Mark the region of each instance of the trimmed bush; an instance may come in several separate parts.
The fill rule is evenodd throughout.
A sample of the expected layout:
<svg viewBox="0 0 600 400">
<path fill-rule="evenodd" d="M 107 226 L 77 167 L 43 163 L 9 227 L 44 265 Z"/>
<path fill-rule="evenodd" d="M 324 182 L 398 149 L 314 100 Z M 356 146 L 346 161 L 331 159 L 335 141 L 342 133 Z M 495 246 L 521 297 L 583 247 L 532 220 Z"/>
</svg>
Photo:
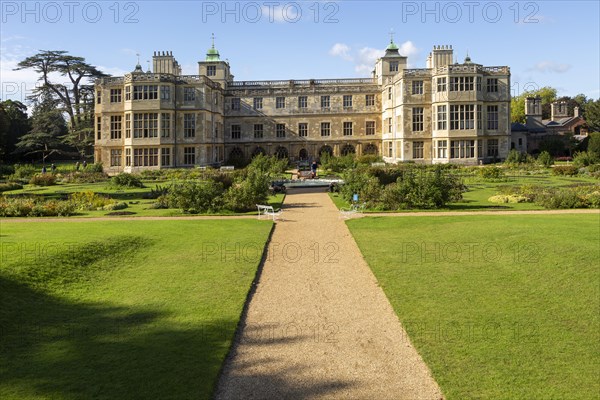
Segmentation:
<svg viewBox="0 0 600 400">
<path fill-rule="evenodd" d="M 56 183 L 56 176 L 50 173 L 46 173 L 44 174 L 39 174 L 35 175 L 30 179 L 29 183 L 38 186 L 48 186 L 55 185 Z"/>
<path fill-rule="evenodd" d="M 102 196 L 91 191 L 87 191 L 85 192 L 78 192 L 74 193 L 69 196 L 69 200 L 77 210 L 85 211 L 89 211 L 101 209 L 106 206 L 115 202 L 107 197 Z"/>
<path fill-rule="evenodd" d="M 223 200 L 223 185 L 210 180 L 208 181 L 186 181 L 179 183 L 175 183 L 170 189 L 168 194 L 166 195 L 169 208 L 179 208 L 184 212 L 192 213 L 193 214 L 197 213 L 216 212 L 222 210 Z"/>
<path fill-rule="evenodd" d="M 8 197 L 0 196 L 0 216 L 5 217 L 26 217 L 59 216 L 68 216 L 74 214 L 75 208 L 70 202 L 58 200 L 48 200 L 44 201 L 42 198 L 28 197 Z"/>
<path fill-rule="evenodd" d="M 8 183 L 0 184 L 0 193 L 7 191 L 18 190 L 23 188 L 23 185 L 17 183 L 11 182 Z"/>
<path fill-rule="evenodd" d="M 111 178 L 111 185 L 116 187 L 137 188 L 143 188 L 145 187 L 141 180 L 138 176 L 132 174 L 126 173 L 121 173 Z"/>
<path fill-rule="evenodd" d="M 537 160 L 536 160 L 538 164 L 543 166 L 545 167 L 549 167 L 554 164 L 554 160 L 552 156 L 547 151 L 543 151 L 538 155 Z"/>
<path fill-rule="evenodd" d="M 504 173 L 502 169 L 496 166 L 486 166 L 488 167 L 483 167 L 479 169 L 479 174 L 483 179 L 490 180 L 499 180 L 504 178 Z"/>
<path fill-rule="evenodd" d="M 552 170 L 553 175 L 573 176 L 577 175 L 578 171 L 578 168 L 572 165 L 560 165 L 558 166 L 554 166 Z"/>
</svg>

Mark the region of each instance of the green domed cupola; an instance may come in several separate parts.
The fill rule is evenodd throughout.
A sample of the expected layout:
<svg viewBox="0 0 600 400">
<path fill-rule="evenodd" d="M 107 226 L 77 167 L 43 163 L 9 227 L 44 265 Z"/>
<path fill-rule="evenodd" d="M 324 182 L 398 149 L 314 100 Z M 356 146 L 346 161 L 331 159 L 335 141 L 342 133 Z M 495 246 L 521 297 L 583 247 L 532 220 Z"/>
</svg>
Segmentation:
<svg viewBox="0 0 600 400">
<path fill-rule="evenodd" d="M 220 61 L 220 55 L 217 49 L 215 49 L 214 44 L 214 34 L 212 34 L 212 44 L 211 48 L 207 51 L 205 61 Z"/>
</svg>

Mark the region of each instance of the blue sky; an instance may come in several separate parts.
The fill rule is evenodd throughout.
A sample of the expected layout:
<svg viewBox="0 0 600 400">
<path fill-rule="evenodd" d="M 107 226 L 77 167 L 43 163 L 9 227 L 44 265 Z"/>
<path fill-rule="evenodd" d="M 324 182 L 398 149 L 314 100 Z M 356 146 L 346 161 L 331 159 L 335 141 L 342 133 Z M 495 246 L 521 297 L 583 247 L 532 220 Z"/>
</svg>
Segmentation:
<svg viewBox="0 0 600 400">
<path fill-rule="evenodd" d="M 600 10 L 598 1 L 468 1 L 442 2 L 402 1 L 168 1 L 139 1 L 119 2 L 111 1 L 36 2 L 6 1 L 1 2 L 0 53 L 0 80 L 2 85 L 0 98 L 22 100 L 35 83 L 35 74 L 29 71 L 12 71 L 17 62 L 41 49 L 64 50 L 79 56 L 110 74 L 119 75 L 134 69 L 138 54 L 145 70 L 154 50 L 170 50 L 182 66 L 184 74 L 197 74 L 197 61 L 204 59 L 213 32 L 222 59 L 228 59 L 236 80 L 331 78 L 368 76 L 374 61 L 388 44 L 391 29 L 397 42 L 412 68 L 424 68 L 427 55 L 436 44 L 452 44 L 457 61 L 462 61 L 468 52 L 474 62 L 490 66 L 507 65 L 511 67 L 513 94 L 519 94 L 526 87 L 554 86 L 562 96 L 583 93 L 592 98 L 600 98 L 600 27 Z"/>
</svg>

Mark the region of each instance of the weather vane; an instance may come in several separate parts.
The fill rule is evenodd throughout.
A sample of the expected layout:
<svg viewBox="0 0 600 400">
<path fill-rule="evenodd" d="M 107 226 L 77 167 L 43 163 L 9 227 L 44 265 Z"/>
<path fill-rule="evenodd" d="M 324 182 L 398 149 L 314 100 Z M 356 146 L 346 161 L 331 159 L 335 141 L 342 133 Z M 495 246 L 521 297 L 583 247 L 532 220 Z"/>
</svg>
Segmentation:
<svg viewBox="0 0 600 400">
<path fill-rule="evenodd" d="M 392 28 L 390 28 L 390 33 L 389 31 L 390 37 L 390 42 L 393 42 L 394 36 L 394 29 Z"/>
</svg>

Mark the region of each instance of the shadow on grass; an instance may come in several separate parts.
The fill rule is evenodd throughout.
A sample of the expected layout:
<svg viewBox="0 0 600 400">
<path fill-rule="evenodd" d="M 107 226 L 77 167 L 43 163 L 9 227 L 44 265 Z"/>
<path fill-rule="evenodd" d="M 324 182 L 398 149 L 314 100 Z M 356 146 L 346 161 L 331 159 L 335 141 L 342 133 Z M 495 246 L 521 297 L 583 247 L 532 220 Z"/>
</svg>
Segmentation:
<svg viewBox="0 0 600 400">
<path fill-rule="evenodd" d="M 213 321 L 201 327 L 177 327 L 160 322 L 167 315 L 141 307 L 126 308 L 100 304 L 76 303 L 33 289 L 26 285 L 0 276 L 0 361 L 0 397 L 4 399 L 35 397 L 46 397 L 56 399 L 91 399 L 208 398 L 211 391 L 226 350 L 225 342 L 233 336 L 234 321 Z"/>
</svg>

